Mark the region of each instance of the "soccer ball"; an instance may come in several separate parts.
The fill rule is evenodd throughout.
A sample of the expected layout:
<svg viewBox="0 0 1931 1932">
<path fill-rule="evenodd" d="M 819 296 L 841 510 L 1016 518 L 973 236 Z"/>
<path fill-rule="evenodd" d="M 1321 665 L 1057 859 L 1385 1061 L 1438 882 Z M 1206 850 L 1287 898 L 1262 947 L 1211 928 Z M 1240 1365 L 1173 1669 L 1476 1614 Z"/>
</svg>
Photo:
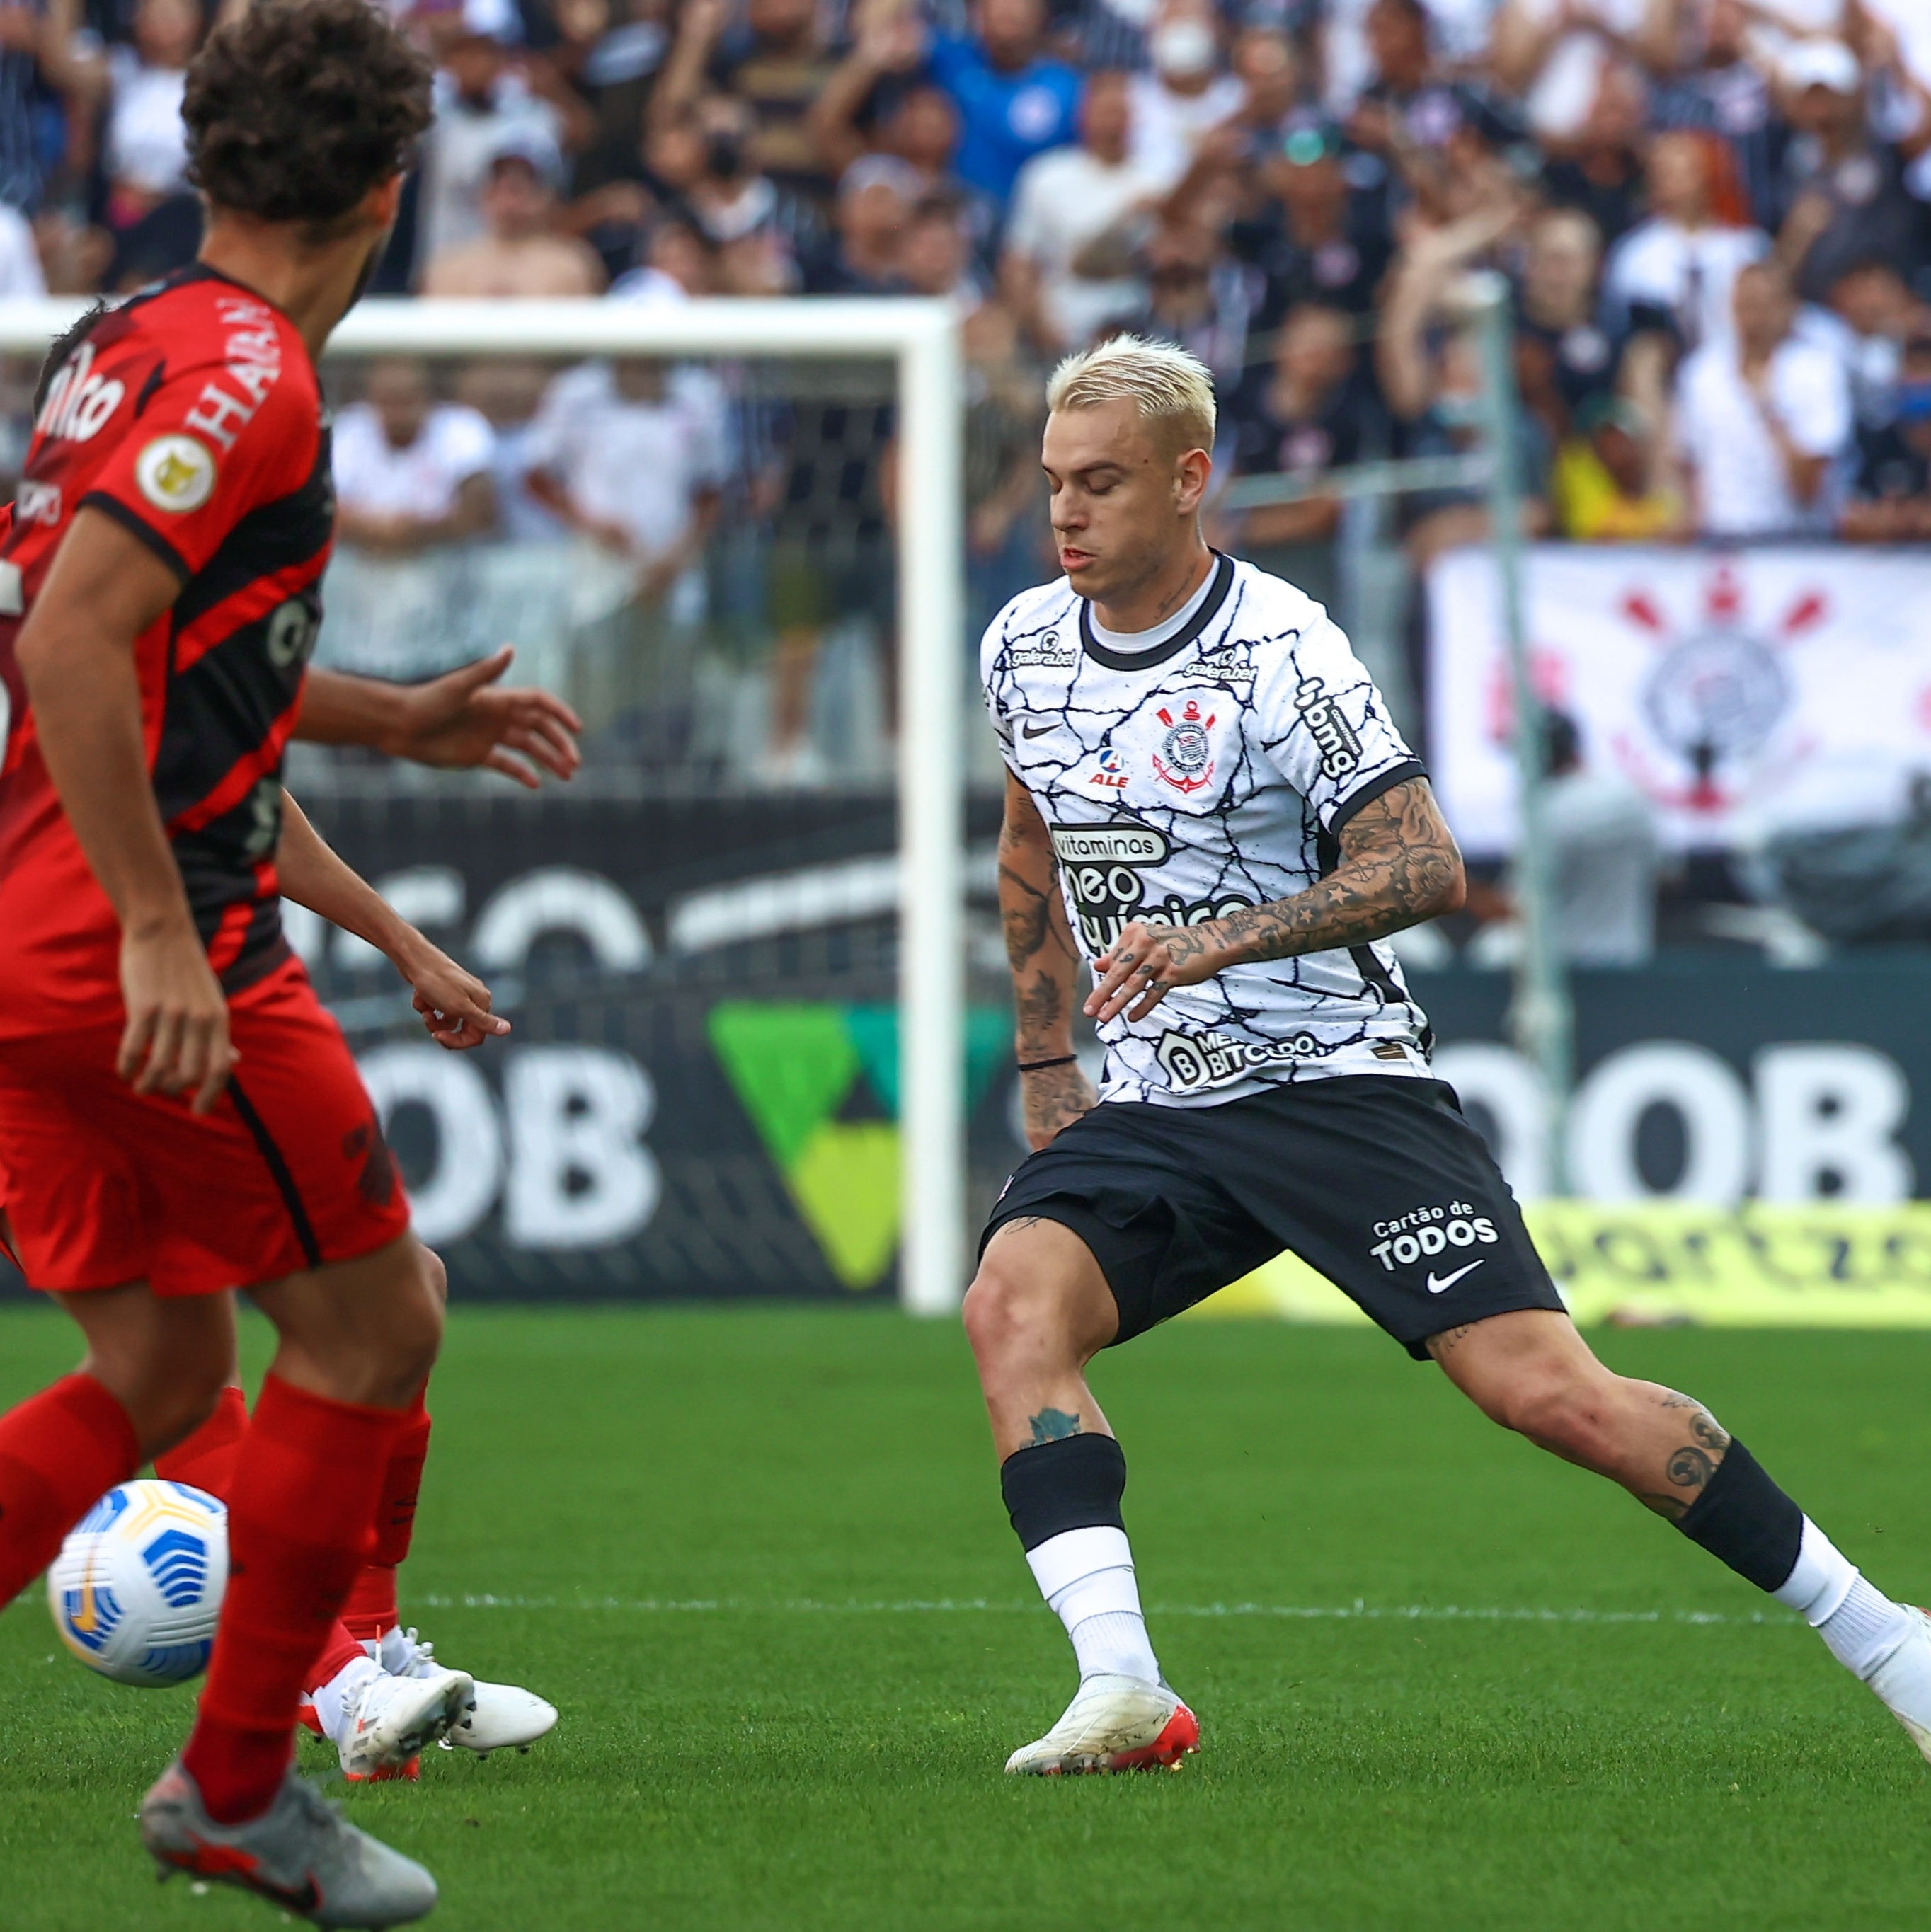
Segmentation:
<svg viewBox="0 0 1931 1932">
<path fill-rule="evenodd" d="M 47 1575 L 48 1602 L 56 1629 L 68 1648 L 87 1666 L 118 1683 L 151 1688 L 180 1683 L 201 1672 L 208 1661 L 228 1572 L 226 1510 L 214 1496 L 186 1484 L 157 1480 L 130 1481 L 107 1492 L 68 1536 Z"/>
</svg>

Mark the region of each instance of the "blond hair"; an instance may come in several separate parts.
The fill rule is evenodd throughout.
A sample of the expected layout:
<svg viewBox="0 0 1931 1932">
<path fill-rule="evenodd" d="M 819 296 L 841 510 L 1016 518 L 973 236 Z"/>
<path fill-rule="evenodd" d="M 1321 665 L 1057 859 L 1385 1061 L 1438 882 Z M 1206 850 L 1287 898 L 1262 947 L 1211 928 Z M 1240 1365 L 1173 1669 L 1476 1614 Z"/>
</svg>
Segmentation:
<svg viewBox="0 0 1931 1932">
<path fill-rule="evenodd" d="M 1050 412 L 1089 408 L 1115 400 L 1128 400 L 1159 440 L 1171 441 L 1176 452 L 1196 448 L 1212 451 L 1218 417 L 1212 374 L 1198 358 L 1179 346 L 1122 334 L 1062 359 L 1048 382 L 1047 400 Z"/>
</svg>

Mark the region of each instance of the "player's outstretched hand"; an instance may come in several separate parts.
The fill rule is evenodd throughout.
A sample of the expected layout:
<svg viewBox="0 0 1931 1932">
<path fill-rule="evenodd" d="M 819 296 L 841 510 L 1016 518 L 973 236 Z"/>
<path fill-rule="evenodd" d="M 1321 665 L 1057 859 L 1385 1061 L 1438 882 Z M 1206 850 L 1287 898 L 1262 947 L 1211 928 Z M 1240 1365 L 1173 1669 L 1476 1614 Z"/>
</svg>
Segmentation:
<svg viewBox="0 0 1931 1932">
<path fill-rule="evenodd" d="M 126 932 L 121 947 L 120 973 L 127 1021 L 117 1057 L 117 1073 L 140 1094 L 193 1092 L 192 1111 L 205 1116 L 215 1106 L 239 1057 L 231 1042 L 227 1001 L 195 928 L 184 916 L 181 922 Z"/>
<path fill-rule="evenodd" d="M 395 962 L 413 989 L 413 1003 L 432 1040 L 449 1051 L 467 1050 L 511 1031 L 510 1023 L 491 1012 L 492 995 L 488 987 L 419 934 L 407 953 Z"/>
<path fill-rule="evenodd" d="M 410 689 L 405 724 L 396 742 L 385 748 L 416 762 L 443 768 L 486 767 L 535 790 L 542 784 L 539 769 L 563 781 L 572 778 L 581 760 L 575 737 L 582 730 L 581 720 L 569 705 L 549 693 L 533 688 L 503 686 L 499 682 L 514 658 L 514 647 L 506 646 L 492 655 Z"/>
<path fill-rule="evenodd" d="M 1170 927 L 1136 922 L 1125 927 L 1109 952 L 1095 962 L 1100 978 L 1083 1006 L 1086 1016 L 1103 1023 L 1125 1010 L 1130 1022 L 1145 1018 L 1172 988 L 1199 982 L 1211 976 L 1226 963 L 1213 930 L 1209 926 Z"/>
</svg>

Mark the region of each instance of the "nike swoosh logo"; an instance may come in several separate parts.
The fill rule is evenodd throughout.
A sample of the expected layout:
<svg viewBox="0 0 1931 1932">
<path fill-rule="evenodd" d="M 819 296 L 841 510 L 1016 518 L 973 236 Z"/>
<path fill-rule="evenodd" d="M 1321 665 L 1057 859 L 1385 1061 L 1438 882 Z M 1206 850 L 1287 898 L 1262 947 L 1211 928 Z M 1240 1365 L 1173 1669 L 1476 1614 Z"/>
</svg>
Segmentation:
<svg viewBox="0 0 1931 1932">
<path fill-rule="evenodd" d="M 1021 724 L 1022 734 L 1029 740 L 1035 739 L 1049 734 L 1057 728 L 1055 723 L 1050 722 L 1036 726 L 1029 723 Z"/>
<path fill-rule="evenodd" d="M 1467 1274 L 1484 1264 L 1486 1257 L 1470 1262 L 1443 1279 L 1437 1280 L 1431 1270 L 1428 1275 L 1426 1284 L 1428 1290 L 1431 1294 L 1439 1294 L 1446 1292 Z"/>
</svg>

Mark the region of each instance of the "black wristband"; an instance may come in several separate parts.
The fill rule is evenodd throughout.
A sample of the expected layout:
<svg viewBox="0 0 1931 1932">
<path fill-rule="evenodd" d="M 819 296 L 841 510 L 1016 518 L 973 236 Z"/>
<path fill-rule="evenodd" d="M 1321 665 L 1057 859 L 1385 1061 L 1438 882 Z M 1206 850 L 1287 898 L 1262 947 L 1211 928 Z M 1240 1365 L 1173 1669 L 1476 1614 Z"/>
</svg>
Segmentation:
<svg viewBox="0 0 1931 1932">
<path fill-rule="evenodd" d="M 1017 1070 L 1022 1074 L 1077 1063 L 1077 1054 L 1070 1054 L 1031 1061 L 1020 1061 L 1016 1063 Z"/>
</svg>

